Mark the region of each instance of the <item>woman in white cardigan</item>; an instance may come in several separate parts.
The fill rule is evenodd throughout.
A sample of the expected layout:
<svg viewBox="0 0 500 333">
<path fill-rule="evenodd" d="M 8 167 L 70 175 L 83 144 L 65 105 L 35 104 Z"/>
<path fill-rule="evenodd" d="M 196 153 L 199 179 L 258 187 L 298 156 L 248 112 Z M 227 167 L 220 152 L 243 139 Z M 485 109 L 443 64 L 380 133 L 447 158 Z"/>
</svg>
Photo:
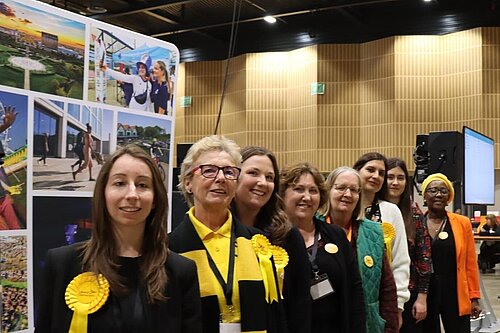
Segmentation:
<svg viewBox="0 0 500 333">
<path fill-rule="evenodd" d="M 399 316 L 399 325 L 401 328 L 402 322 L 402 313 L 404 309 L 404 304 L 410 299 L 410 293 L 408 288 L 409 282 L 410 265 L 411 261 L 408 252 L 407 240 L 403 217 L 397 205 L 381 199 L 387 190 L 387 161 L 384 155 L 376 152 L 371 152 L 365 154 L 358 158 L 353 167 L 360 173 L 363 185 L 363 198 L 362 207 L 365 213 L 365 217 L 374 221 L 380 221 L 383 225 L 387 254 L 390 262 L 397 288 Z"/>
</svg>

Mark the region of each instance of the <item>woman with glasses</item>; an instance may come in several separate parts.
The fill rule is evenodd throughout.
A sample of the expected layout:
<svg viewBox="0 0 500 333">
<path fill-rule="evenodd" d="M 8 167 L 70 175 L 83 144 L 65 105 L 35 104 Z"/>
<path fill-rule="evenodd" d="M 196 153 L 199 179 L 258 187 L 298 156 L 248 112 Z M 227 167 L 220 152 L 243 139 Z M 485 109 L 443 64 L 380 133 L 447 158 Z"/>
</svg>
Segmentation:
<svg viewBox="0 0 500 333">
<path fill-rule="evenodd" d="M 306 333 L 311 332 L 310 311 L 303 310 L 310 307 L 310 296 L 309 289 L 310 275 L 308 256 L 301 236 L 297 229 L 292 227 L 284 211 L 282 198 L 279 194 L 279 170 L 277 160 L 274 154 L 266 148 L 258 146 L 249 146 L 241 149 L 242 159 L 241 171 L 235 196 L 232 205 L 232 212 L 240 221 L 244 225 L 260 229 L 264 234 L 268 236 L 272 244 L 283 247 L 288 253 L 289 261 L 284 270 L 284 275 L 279 277 L 283 282 L 283 302 L 287 319 L 288 331 L 296 333 Z"/>
<path fill-rule="evenodd" d="M 384 246 L 381 224 L 368 220 L 361 213 L 362 191 L 361 179 L 357 171 L 349 167 L 339 167 L 331 172 L 326 181 L 326 187 L 329 192 L 329 199 L 323 211 L 323 216 L 326 222 L 341 227 L 350 242 L 358 270 L 361 276 L 366 310 L 366 331 L 370 333 L 375 332 L 398 332 L 398 316 L 396 286 L 388 260 L 384 250 Z"/>
<path fill-rule="evenodd" d="M 179 179 L 179 187 L 190 207 L 183 222 L 170 234 L 170 249 L 196 262 L 200 285 L 204 333 L 265 331 L 270 332 L 281 332 L 286 325 L 280 321 L 284 316 L 270 315 L 275 308 L 281 306 L 280 295 L 276 293 L 278 283 L 275 277 L 274 270 L 268 256 L 270 244 L 266 243 L 267 239 L 263 235 L 253 236 L 259 231 L 241 225 L 233 216 L 229 208 L 234 197 L 240 172 L 241 156 L 235 141 L 214 135 L 203 138 L 191 146 L 182 164 Z"/>
<path fill-rule="evenodd" d="M 359 172 L 362 182 L 362 209 L 367 219 L 381 223 L 384 233 L 384 241 L 386 245 L 386 251 L 394 277 L 397 289 L 399 314 L 398 316 L 400 328 L 403 322 L 402 313 L 404 309 L 404 304 L 410 299 L 410 293 L 408 288 L 410 271 L 410 259 L 408 251 L 406 232 L 402 215 L 398 207 L 394 204 L 382 199 L 386 196 L 387 190 L 387 161 L 384 155 L 377 152 L 371 152 L 363 155 L 355 162 L 353 168 Z"/>
<path fill-rule="evenodd" d="M 348 332 L 367 332 L 365 324 L 365 306 L 360 276 L 351 247 L 342 229 L 335 225 L 329 225 L 315 216 L 318 208 L 323 206 L 328 200 L 328 195 L 323 177 L 316 168 L 307 163 L 300 163 L 284 169 L 281 175 L 280 184 L 280 191 L 285 203 L 285 210 L 290 221 L 299 229 L 308 252 L 309 259 L 310 291 L 312 300 L 311 313 L 311 332 L 329 332 L 333 333 Z"/>
<path fill-rule="evenodd" d="M 427 302 L 428 313 L 424 323 L 424 332 L 429 333 L 440 332 L 440 316 L 446 333 L 470 333 L 470 318 L 477 319 L 481 311 L 479 303 L 480 293 L 478 271 L 474 241 L 471 223 L 467 217 L 446 211 L 446 206 L 454 199 L 454 189 L 452 184 L 444 174 L 436 173 L 427 177 L 422 184 L 422 193 L 428 208 L 426 215 L 428 231 L 432 241 L 431 251 L 432 255 L 432 272 Z"/>
<path fill-rule="evenodd" d="M 388 190 L 384 199 L 397 205 L 401 211 L 404 220 L 409 252 L 411 260 L 409 289 L 411 294 L 410 300 L 404 304 L 403 321 L 403 325 L 400 330 L 400 333 L 416 333 L 423 332 L 423 321 L 427 314 L 427 298 L 431 269 L 431 241 L 427 229 L 425 220 L 423 214 L 418 206 L 411 198 L 411 180 L 405 162 L 398 158 L 389 158 L 387 161 L 388 168 L 387 175 L 387 180 Z"/>
</svg>

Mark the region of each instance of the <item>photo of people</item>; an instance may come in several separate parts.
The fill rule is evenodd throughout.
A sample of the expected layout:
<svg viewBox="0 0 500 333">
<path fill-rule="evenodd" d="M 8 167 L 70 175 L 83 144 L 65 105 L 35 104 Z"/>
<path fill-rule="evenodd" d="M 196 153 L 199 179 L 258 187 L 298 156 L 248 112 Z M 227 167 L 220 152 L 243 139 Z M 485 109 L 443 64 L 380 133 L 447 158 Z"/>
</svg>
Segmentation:
<svg viewBox="0 0 500 333">
<path fill-rule="evenodd" d="M 178 60 L 178 50 L 166 42 L 164 47 L 158 45 L 158 41 L 150 41 L 145 38 L 137 39 L 134 35 L 115 32 L 94 26 L 91 28 L 89 62 L 89 85 L 88 98 L 92 101 L 127 107 L 131 109 L 169 115 L 173 115 L 173 99 L 175 83 L 175 72 Z"/>
<path fill-rule="evenodd" d="M 79 103 L 74 103 L 38 98 L 34 98 L 33 148 L 33 190 L 82 191 L 93 192 L 95 180 L 104 161 L 114 150 L 110 141 L 112 137 L 114 111 Z"/>
<path fill-rule="evenodd" d="M 20 331 L 28 328 L 28 302 L 27 275 L 28 271 L 27 262 L 27 241 L 26 236 L 0 236 L 0 331 L 4 333 Z"/>
<path fill-rule="evenodd" d="M 2 230 L 14 230 L 26 228 L 26 189 L 27 167 L 27 96 L 4 91 L 0 91 L 0 234 Z"/>
<path fill-rule="evenodd" d="M 40 283 L 41 275 L 43 270 L 45 257 L 47 250 L 58 247 L 71 244 L 89 239 L 91 232 L 92 225 L 91 220 L 91 197 L 33 197 L 33 265 L 35 289 L 34 288 L 35 304 L 35 314 L 36 312 L 36 302 L 39 291 L 37 287 Z"/>
<path fill-rule="evenodd" d="M 9 0 L 3 0 L 0 9 L 0 37 L 2 41 L 0 48 L 0 64 L 3 68 L 0 72 L 0 84 L 18 88 L 79 99 L 83 99 L 83 83 L 85 39 L 85 24 L 26 5 L 21 2 Z"/>
<path fill-rule="evenodd" d="M 155 117 L 150 117 L 143 115 L 133 113 L 119 112 L 118 116 L 116 138 L 117 136 L 117 148 L 130 143 L 135 143 L 150 153 L 152 158 L 156 161 L 165 184 L 168 190 L 168 170 L 169 166 L 171 135 L 171 120 Z"/>
</svg>

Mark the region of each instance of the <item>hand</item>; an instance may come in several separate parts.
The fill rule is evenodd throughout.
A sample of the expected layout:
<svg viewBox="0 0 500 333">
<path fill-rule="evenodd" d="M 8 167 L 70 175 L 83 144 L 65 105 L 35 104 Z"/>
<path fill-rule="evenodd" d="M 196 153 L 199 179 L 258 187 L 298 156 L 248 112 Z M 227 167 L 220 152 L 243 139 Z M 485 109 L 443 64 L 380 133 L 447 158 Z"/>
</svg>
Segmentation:
<svg viewBox="0 0 500 333">
<path fill-rule="evenodd" d="M 105 72 L 108 67 L 107 64 L 101 63 L 100 66 L 100 70 L 103 72 Z"/>
<path fill-rule="evenodd" d="M 427 314 L 427 309 L 426 298 L 424 297 L 420 297 L 420 293 L 413 305 L 412 312 L 413 317 L 415 318 L 416 322 L 417 323 L 425 319 Z"/>
<path fill-rule="evenodd" d="M 402 310 L 398 308 L 398 331 L 401 328 L 403 323 Z"/>
<path fill-rule="evenodd" d="M 477 319 L 479 316 L 481 312 L 481 308 L 479 304 L 479 300 L 476 298 L 471 300 L 471 319 Z"/>
<path fill-rule="evenodd" d="M 16 112 L 15 111 L 15 107 L 11 106 L 7 106 L 4 108 L 5 112 L 5 113 L 3 117 L 3 122 L 1 126 L 0 124 L 0 132 L 2 132 L 12 125 L 15 121 L 16 117 L 18 113 Z"/>
</svg>

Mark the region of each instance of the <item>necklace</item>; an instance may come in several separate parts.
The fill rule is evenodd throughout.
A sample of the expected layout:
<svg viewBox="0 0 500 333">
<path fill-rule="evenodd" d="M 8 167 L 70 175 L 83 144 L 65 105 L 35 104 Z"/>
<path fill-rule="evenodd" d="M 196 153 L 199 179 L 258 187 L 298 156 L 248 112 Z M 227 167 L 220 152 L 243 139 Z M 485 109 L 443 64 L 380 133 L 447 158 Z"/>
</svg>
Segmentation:
<svg viewBox="0 0 500 333">
<path fill-rule="evenodd" d="M 445 223 L 447 219 L 445 216 L 444 219 L 443 217 L 439 223 L 438 224 L 436 228 L 436 223 L 428 219 L 428 221 L 429 222 L 433 225 L 431 226 L 434 231 L 434 234 L 437 234 L 442 228 L 444 223 Z M 428 227 L 429 227 L 429 223 L 428 223 Z"/>
</svg>

